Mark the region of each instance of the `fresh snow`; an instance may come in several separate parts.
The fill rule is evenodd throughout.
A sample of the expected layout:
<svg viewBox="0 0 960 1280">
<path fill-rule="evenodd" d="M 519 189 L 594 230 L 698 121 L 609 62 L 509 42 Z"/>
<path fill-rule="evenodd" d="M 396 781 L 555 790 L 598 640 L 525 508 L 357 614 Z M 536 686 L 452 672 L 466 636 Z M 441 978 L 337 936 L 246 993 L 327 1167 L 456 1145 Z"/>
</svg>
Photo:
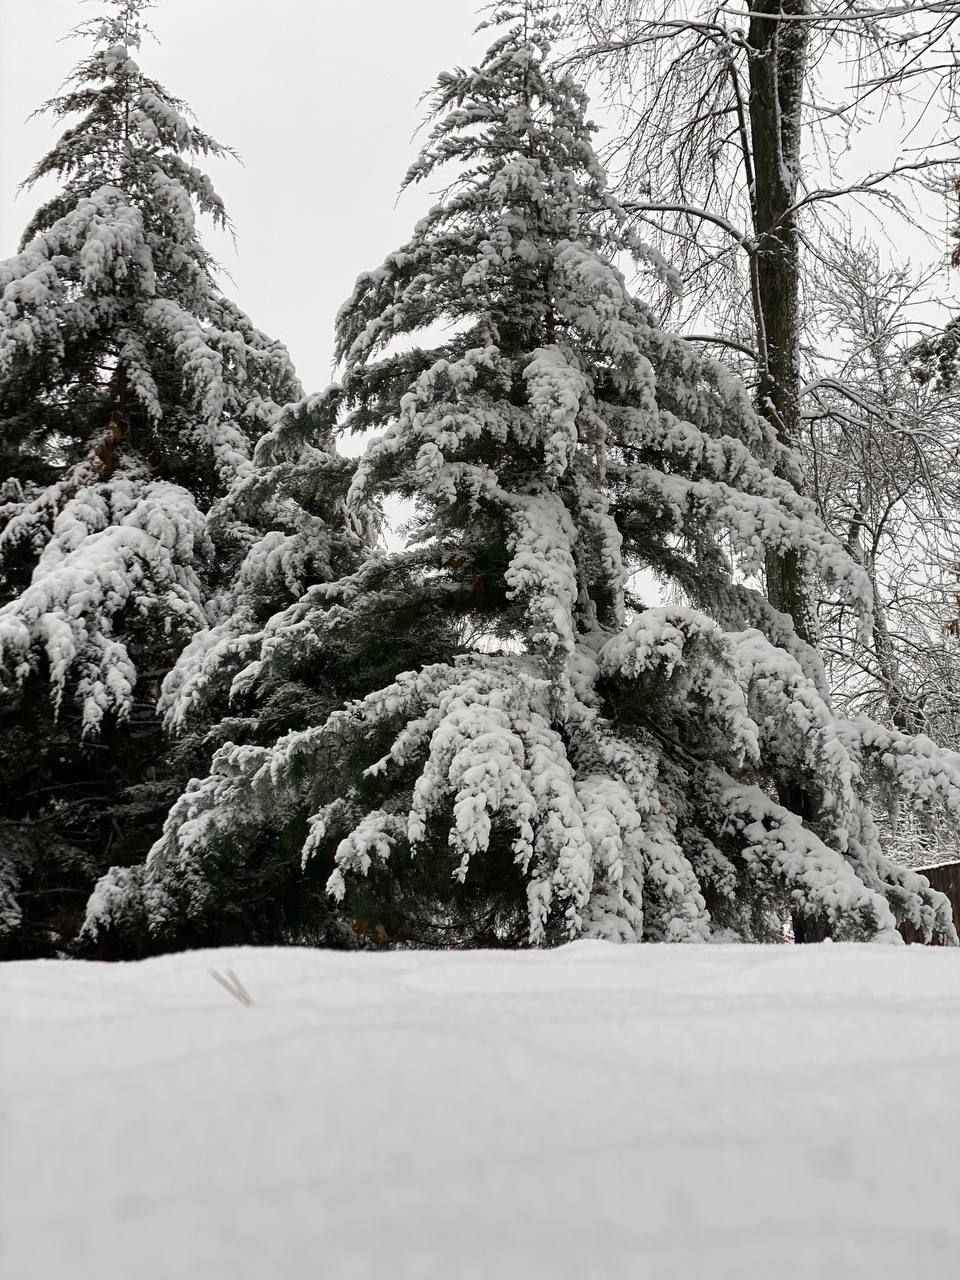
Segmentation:
<svg viewBox="0 0 960 1280">
<path fill-rule="evenodd" d="M 960 962 L 951 949 L 869 947 L 626 946 L 581 942 L 550 952 L 343 953 L 245 949 L 184 953 L 137 964 L 9 963 L 0 967 L 0 1274 L 25 1280 L 65 1274 L 76 1280 L 276 1280 L 296 1276 L 433 1280 L 642 1277 L 676 1280 L 953 1277 L 960 1248 Z M 249 1006 L 218 981 L 250 993 Z"/>
</svg>

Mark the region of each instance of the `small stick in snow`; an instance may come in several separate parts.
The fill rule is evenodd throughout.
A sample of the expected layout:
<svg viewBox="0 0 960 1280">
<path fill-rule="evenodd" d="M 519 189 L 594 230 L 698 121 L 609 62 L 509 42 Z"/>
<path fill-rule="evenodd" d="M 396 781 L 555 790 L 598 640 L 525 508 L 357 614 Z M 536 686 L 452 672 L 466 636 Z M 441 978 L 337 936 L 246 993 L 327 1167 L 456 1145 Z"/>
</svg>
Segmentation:
<svg viewBox="0 0 960 1280">
<path fill-rule="evenodd" d="M 211 975 L 225 990 L 246 1007 L 251 1006 L 254 1002 L 252 997 L 232 969 L 226 971 L 226 976 L 215 969 L 210 969 Z"/>
</svg>

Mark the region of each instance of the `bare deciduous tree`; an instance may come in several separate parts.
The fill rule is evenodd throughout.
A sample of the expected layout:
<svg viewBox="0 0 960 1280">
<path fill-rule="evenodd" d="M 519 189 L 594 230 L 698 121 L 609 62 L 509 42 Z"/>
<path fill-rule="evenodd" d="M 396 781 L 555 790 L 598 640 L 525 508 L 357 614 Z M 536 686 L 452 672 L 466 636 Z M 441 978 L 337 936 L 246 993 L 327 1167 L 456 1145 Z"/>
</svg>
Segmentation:
<svg viewBox="0 0 960 1280">
<path fill-rule="evenodd" d="M 911 557 L 900 558 L 900 578 L 882 565 L 909 510 L 914 529 L 946 531 L 949 503 L 931 479 L 943 461 L 944 437 L 917 428 L 918 414 L 928 412 L 930 392 L 910 384 L 901 355 L 884 339 L 884 358 L 897 360 L 896 388 L 879 384 L 877 362 L 846 364 L 831 357 L 829 330 L 849 279 L 831 301 L 822 287 L 832 265 L 857 271 L 847 249 L 851 210 L 881 210 L 889 228 L 933 231 L 930 192 L 942 193 L 958 160 L 957 94 L 960 82 L 952 41 L 960 31 L 960 0 L 865 5 L 835 0 L 570 0 L 568 10 L 579 45 L 571 57 L 599 74 L 622 127 L 606 158 L 633 214 L 678 269 L 686 289 L 680 303 L 663 298 L 692 340 L 724 346 L 756 389 L 758 406 L 788 447 L 807 456 L 793 482 L 814 490 L 826 515 L 847 523 L 851 549 L 873 561 L 878 615 L 873 627 L 868 675 L 896 720 L 913 714 L 898 683 L 896 646 L 916 644 L 899 635 L 885 639 L 885 594 L 901 600 L 907 575 L 920 571 Z M 767 565 L 767 595 L 810 643 L 818 640 L 813 595 L 796 558 L 770 556 Z M 858 164 L 858 130 L 884 125 L 881 163 Z M 905 286 L 876 265 L 877 323 Z M 836 657 L 836 619 L 826 610 L 827 659 Z M 862 645 L 854 657 L 845 634 L 847 666 L 863 659 Z M 865 340 L 872 321 L 865 314 L 856 324 Z M 824 311 L 809 296 L 815 275 Z M 938 393 L 938 414 L 953 412 Z M 878 523 L 877 512 L 887 500 L 893 505 Z M 927 619 L 928 640 L 937 628 Z"/>
<path fill-rule="evenodd" d="M 960 399 L 954 387 L 914 377 L 909 361 L 923 327 L 926 289 L 931 274 L 883 264 L 872 244 L 839 242 L 830 258 L 822 258 L 807 278 L 808 308 L 816 313 L 818 346 L 806 351 L 812 375 L 802 390 L 807 439 L 805 453 L 814 469 L 811 483 L 824 519 L 866 571 L 873 586 L 874 612 L 870 635 L 860 638 L 842 611 L 827 604 L 822 611 L 821 651 L 847 710 L 884 717 L 906 732 L 930 732 L 947 741 L 958 741 L 960 704 L 954 691 L 960 684 L 960 654 L 949 630 L 960 545 Z"/>
</svg>

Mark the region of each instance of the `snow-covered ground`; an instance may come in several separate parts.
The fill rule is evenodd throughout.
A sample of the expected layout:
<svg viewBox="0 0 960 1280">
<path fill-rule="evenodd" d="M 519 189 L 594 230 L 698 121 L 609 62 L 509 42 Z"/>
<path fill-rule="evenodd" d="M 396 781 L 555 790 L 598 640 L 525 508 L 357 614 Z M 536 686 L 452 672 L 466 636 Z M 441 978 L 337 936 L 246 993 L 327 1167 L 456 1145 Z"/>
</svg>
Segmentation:
<svg viewBox="0 0 960 1280">
<path fill-rule="evenodd" d="M 633 947 L 580 943 L 552 953 L 334 954 L 291 949 L 196 952 L 125 966 L 42 963 L 0 965 L 0 1275 L 21 1280 L 283 1280 L 287 1277 L 510 1280 L 514 1277 L 751 1280 L 956 1277 L 960 1266 L 960 954 L 917 947 Z M 230 985 L 232 971 L 254 1002 L 247 1006 L 215 980 L 214 970 Z"/>
</svg>

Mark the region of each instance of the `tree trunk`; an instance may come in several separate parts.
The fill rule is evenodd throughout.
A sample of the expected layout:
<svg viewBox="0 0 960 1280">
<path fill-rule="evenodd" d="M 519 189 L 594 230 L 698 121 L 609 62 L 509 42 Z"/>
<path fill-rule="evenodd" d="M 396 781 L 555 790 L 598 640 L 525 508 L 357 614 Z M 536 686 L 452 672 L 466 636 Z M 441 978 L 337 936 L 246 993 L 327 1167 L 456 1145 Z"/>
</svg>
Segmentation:
<svg viewBox="0 0 960 1280">
<path fill-rule="evenodd" d="M 749 106 L 753 176 L 751 199 L 756 244 L 754 301 L 759 357 L 758 411 L 772 424 L 780 442 L 794 448 L 800 437 L 799 370 L 800 312 L 800 238 L 795 207 L 800 166 L 802 92 L 805 80 L 809 24 L 779 20 L 780 15 L 803 16 L 808 13 L 808 0 L 754 0 L 748 32 L 750 97 Z M 791 616 L 798 634 L 810 644 L 816 644 L 817 628 L 797 552 L 768 552 L 766 563 L 768 596 L 774 607 Z"/>
<path fill-rule="evenodd" d="M 751 201 L 755 238 L 753 295 L 759 359 L 758 410 L 772 425 L 779 441 L 792 449 L 800 439 L 800 239 L 796 205 L 800 163 L 802 96 L 806 71 L 809 24 L 779 20 L 781 16 L 806 16 L 809 0 L 752 0 L 749 30 L 749 113 L 753 170 Z M 811 646 L 817 643 L 816 618 L 797 551 L 771 551 L 766 554 L 767 595 L 772 605 L 792 618 L 797 634 Z M 817 797 L 796 781 L 778 786 L 780 802 L 808 823 L 816 825 L 819 807 Z M 798 943 L 819 941 L 826 935 L 825 922 L 794 914 L 794 935 Z"/>
<path fill-rule="evenodd" d="M 121 362 L 117 368 L 114 379 L 115 393 L 110 421 L 102 434 L 97 440 L 93 449 L 93 456 L 99 480 L 107 481 L 112 477 L 116 463 L 116 451 L 128 433 L 130 416 L 129 383 L 126 366 Z"/>
</svg>

